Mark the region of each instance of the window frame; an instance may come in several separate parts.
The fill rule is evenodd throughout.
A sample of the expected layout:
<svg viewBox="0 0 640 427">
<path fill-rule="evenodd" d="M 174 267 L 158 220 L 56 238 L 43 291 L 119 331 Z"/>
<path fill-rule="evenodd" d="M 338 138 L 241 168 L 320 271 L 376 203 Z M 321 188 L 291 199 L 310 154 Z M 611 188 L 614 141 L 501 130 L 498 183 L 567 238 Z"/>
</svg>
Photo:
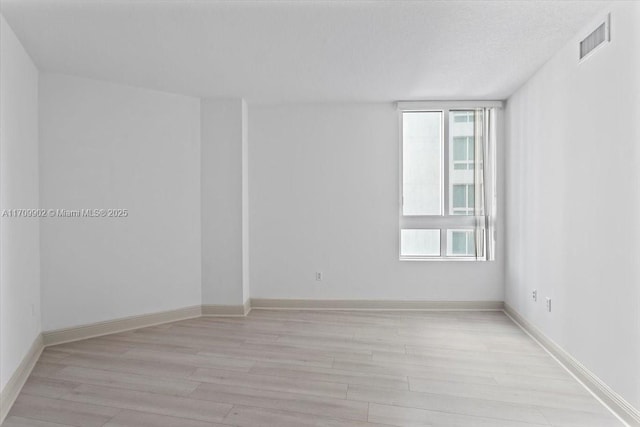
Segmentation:
<svg viewBox="0 0 640 427">
<path fill-rule="evenodd" d="M 470 101 L 443 102 L 433 101 L 410 101 L 397 103 L 398 112 L 399 134 L 399 201 L 398 205 L 399 213 L 398 242 L 397 248 L 400 261 L 484 261 L 486 256 L 486 247 L 483 252 L 485 257 L 465 256 L 449 256 L 447 248 L 448 230 L 463 229 L 475 229 L 478 217 L 474 215 L 455 215 L 451 213 L 450 168 L 453 168 L 449 121 L 451 111 L 462 110 L 470 110 L 482 108 L 502 108 L 502 101 L 486 101 L 482 102 Z M 404 191 L 403 184 L 404 151 L 403 122 L 403 114 L 412 112 L 442 112 L 442 140 L 440 177 L 441 189 L 441 210 L 440 215 L 404 215 L 403 208 Z M 401 229 L 440 229 L 440 256 L 430 256 L 402 255 Z"/>
</svg>

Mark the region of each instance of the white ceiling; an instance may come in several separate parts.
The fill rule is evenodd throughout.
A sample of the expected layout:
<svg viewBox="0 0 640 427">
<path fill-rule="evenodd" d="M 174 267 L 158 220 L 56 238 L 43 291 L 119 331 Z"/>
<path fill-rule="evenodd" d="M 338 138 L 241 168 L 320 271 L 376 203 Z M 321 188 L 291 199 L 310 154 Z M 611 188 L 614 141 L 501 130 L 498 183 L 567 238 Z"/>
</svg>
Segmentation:
<svg viewBox="0 0 640 427">
<path fill-rule="evenodd" d="M 54 1 L 1 0 L 1 11 L 37 64 L 42 69 L 197 96 L 244 97 L 250 102 L 284 102 L 383 101 L 421 99 L 505 99 L 579 30 L 607 2 L 563 1 L 191 1 L 100 1 L 96 0 Z"/>
</svg>

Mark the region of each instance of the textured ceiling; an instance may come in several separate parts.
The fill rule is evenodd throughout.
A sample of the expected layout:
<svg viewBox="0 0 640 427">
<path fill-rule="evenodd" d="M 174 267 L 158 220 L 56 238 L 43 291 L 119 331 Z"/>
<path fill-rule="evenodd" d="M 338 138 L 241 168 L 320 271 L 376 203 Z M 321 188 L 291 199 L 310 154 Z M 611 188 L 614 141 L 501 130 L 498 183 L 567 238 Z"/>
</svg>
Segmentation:
<svg viewBox="0 0 640 427">
<path fill-rule="evenodd" d="M 606 6 L 606 2 L 564 1 L 228 1 L 55 1 L 1 0 L 1 11 L 37 64 L 42 69 L 197 96 L 244 97 L 250 102 L 298 102 L 383 101 L 419 99 L 455 99 L 506 98 L 578 31 L 592 17 Z"/>
</svg>

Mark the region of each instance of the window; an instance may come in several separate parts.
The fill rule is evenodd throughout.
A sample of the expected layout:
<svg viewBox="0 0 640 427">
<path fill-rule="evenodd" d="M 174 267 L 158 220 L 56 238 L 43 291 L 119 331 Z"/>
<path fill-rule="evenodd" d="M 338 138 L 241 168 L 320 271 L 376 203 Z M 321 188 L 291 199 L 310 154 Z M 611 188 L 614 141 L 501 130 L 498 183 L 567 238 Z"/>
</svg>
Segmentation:
<svg viewBox="0 0 640 427">
<path fill-rule="evenodd" d="M 438 106 L 431 103 L 399 103 L 401 118 L 401 195 L 400 218 L 400 259 L 441 259 L 480 260 L 493 259 L 493 216 L 495 212 L 493 145 L 495 122 L 495 108 L 465 104 L 458 107 L 454 104 Z"/>
</svg>

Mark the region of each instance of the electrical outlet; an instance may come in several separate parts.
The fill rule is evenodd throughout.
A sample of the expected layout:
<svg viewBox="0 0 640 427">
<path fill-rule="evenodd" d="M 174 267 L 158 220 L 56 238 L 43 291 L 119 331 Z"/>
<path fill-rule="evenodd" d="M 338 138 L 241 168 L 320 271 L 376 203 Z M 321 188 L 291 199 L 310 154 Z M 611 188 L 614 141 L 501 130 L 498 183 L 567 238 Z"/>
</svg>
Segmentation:
<svg viewBox="0 0 640 427">
<path fill-rule="evenodd" d="M 551 312 L 551 298 L 546 298 L 546 307 L 548 312 Z"/>
<path fill-rule="evenodd" d="M 315 280 L 318 281 L 322 281 L 323 277 L 323 276 L 322 272 L 316 272 L 315 276 Z"/>
<path fill-rule="evenodd" d="M 534 302 L 537 302 L 537 291 L 535 288 L 532 292 L 532 298 Z"/>
</svg>

